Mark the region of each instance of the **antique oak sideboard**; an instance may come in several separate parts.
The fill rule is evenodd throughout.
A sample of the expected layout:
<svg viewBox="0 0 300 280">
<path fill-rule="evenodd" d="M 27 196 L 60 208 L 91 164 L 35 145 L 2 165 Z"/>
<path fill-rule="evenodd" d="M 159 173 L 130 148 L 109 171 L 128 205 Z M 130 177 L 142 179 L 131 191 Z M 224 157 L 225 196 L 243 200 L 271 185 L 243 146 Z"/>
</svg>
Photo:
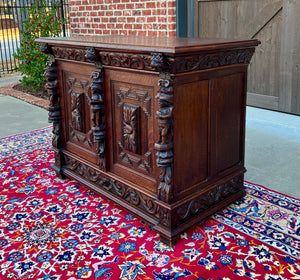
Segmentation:
<svg viewBox="0 0 300 280">
<path fill-rule="evenodd" d="M 259 40 L 208 40 L 189 38 L 166 38 L 114 36 L 92 37 L 38 38 L 43 52 L 49 54 L 50 58 L 46 71 L 47 85 L 50 101 L 49 110 L 49 121 L 53 123 L 53 148 L 55 155 L 55 163 L 53 167 L 59 175 L 74 179 L 112 200 L 151 224 L 160 235 L 161 240 L 170 245 L 174 244 L 177 236 L 192 226 L 245 194 L 243 187 L 244 161 L 245 115 L 247 68 Z"/>
</svg>

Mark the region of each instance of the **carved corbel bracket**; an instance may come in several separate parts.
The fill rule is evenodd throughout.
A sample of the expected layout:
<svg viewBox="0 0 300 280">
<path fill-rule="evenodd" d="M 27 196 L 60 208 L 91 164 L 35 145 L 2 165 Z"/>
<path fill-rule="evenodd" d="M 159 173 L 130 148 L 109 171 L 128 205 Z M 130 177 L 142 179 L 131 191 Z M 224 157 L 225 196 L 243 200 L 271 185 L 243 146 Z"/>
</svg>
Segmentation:
<svg viewBox="0 0 300 280">
<path fill-rule="evenodd" d="M 157 159 L 157 165 L 160 169 L 160 182 L 158 188 L 158 198 L 163 201 L 167 203 L 171 203 L 173 198 L 172 180 L 173 166 L 173 104 L 174 94 L 173 81 L 169 76 L 165 76 L 165 77 L 159 80 L 160 88 L 156 97 L 158 99 L 159 109 L 156 113 L 156 118 L 158 119 L 159 135 L 159 140 L 155 143 L 155 147 Z"/>
<path fill-rule="evenodd" d="M 100 70 L 93 72 L 91 76 L 92 79 L 91 90 L 92 95 L 91 100 L 91 110 L 92 110 L 91 114 L 92 128 L 94 135 L 94 141 L 97 145 L 97 152 L 99 156 L 99 164 L 100 168 L 104 171 L 106 170 L 105 163 L 105 121 L 104 94 L 103 75 L 103 71 L 101 68 Z"/>
</svg>

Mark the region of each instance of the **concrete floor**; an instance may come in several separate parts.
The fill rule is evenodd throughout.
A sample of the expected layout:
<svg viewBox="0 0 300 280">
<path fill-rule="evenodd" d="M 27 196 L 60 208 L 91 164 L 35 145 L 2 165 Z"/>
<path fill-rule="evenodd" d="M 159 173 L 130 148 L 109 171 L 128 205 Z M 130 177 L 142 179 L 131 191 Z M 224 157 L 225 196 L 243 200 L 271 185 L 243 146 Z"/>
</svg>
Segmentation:
<svg viewBox="0 0 300 280">
<path fill-rule="evenodd" d="M 248 171 L 245 175 L 245 180 L 254 183 L 259 184 L 274 190 L 300 199 L 300 116 L 285 114 L 251 107 L 247 107 L 247 114 L 245 164 Z M 49 126 L 48 119 L 48 112 L 44 109 L 21 101 L 12 97 L 0 95 L 0 137 L 7 136 Z M 0 86 L 15 81 L 16 78 L 4 79 L 0 78 Z"/>
</svg>

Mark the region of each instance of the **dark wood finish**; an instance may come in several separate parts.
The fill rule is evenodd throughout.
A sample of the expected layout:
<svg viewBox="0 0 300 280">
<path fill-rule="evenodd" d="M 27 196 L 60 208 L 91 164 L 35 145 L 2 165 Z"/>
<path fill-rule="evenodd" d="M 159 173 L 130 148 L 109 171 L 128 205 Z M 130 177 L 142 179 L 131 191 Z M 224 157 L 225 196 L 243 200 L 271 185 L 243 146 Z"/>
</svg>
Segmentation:
<svg viewBox="0 0 300 280">
<path fill-rule="evenodd" d="M 174 244 L 177 236 L 192 226 L 245 194 L 243 187 L 244 160 L 245 116 L 247 66 L 259 42 L 255 40 L 240 41 L 204 40 L 184 38 L 102 37 L 41 38 L 37 40 L 42 43 L 42 50 L 50 55 L 50 61 L 46 71 L 48 92 L 50 97 L 49 121 L 53 123 L 53 147 L 55 154 L 55 163 L 53 167 L 59 175 L 75 179 L 138 215 L 153 225 L 155 230 L 160 233 L 161 240 L 170 245 Z"/>
</svg>

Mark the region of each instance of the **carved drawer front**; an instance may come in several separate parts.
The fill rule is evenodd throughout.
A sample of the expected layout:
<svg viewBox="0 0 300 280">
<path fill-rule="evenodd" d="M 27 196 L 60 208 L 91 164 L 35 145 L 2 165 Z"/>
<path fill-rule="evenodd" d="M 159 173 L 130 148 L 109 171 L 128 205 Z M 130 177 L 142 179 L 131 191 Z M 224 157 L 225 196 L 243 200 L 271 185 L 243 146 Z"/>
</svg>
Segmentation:
<svg viewBox="0 0 300 280">
<path fill-rule="evenodd" d="M 66 149 L 86 159 L 90 160 L 94 163 L 97 163 L 96 154 L 96 148 L 93 139 L 93 132 L 91 126 L 91 85 L 90 74 L 92 71 L 87 66 L 83 74 L 79 71 L 76 73 L 66 70 L 61 71 L 61 78 L 64 89 L 64 95 L 62 99 L 62 105 L 64 108 L 64 117 L 63 115 L 65 129 L 64 130 L 64 140 Z"/>
<path fill-rule="evenodd" d="M 146 181 L 145 185 L 153 189 L 155 184 L 155 171 L 154 132 L 155 115 L 153 105 L 155 90 L 153 86 L 149 86 L 112 80 L 110 82 L 110 88 L 112 103 L 113 143 L 112 171 L 113 172 L 129 180 L 137 183 L 141 182 L 141 178 Z"/>
</svg>

